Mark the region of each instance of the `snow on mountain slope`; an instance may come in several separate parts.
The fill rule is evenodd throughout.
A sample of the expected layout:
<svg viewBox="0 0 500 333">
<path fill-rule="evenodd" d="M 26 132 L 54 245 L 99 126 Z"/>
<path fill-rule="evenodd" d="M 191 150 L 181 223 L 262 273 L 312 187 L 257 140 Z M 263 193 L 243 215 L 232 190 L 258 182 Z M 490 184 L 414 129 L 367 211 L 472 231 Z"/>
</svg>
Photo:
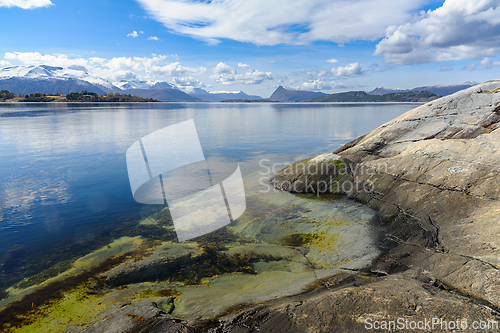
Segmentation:
<svg viewBox="0 0 500 333">
<path fill-rule="evenodd" d="M 13 66 L 0 69 L 0 80 L 3 80 L 11 78 L 20 78 L 40 80 L 55 79 L 59 79 L 63 80 L 72 79 L 81 80 L 106 89 L 103 90 L 118 91 L 119 89 L 109 82 L 101 78 L 97 78 L 90 75 L 89 74 L 84 66 L 72 66 L 67 68 L 42 65 L 30 65 L 28 66 Z"/>
<path fill-rule="evenodd" d="M 174 88 L 172 85 L 165 82 L 157 81 L 145 81 L 133 80 L 129 81 L 125 80 L 124 80 L 117 82 L 113 82 L 114 86 L 118 87 L 123 90 L 132 89 L 142 89 L 163 88 Z"/>
</svg>

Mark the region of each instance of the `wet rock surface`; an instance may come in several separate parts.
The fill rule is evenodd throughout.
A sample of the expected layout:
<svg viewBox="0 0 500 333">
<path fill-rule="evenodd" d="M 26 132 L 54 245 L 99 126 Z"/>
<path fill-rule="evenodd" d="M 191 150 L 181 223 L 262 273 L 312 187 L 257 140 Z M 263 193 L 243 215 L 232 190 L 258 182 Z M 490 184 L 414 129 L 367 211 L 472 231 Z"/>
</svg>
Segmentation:
<svg viewBox="0 0 500 333">
<path fill-rule="evenodd" d="M 306 294 L 278 299 L 232 312 L 213 321 L 193 327 L 177 320 L 162 318 L 149 332 L 209 332 L 213 333 L 260 332 L 363 332 L 371 325 L 397 325 L 394 330 L 417 331 L 419 325 L 430 331 L 462 330 L 465 326 L 475 332 L 473 325 L 490 325 L 481 331 L 497 331 L 500 318 L 500 273 L 498 269 L 500 242 L 500 186 L 498 182 L 500 153 L 500 81 L 482 84 L 421 106 L 389 122 L 340 148 L 333 153 L 321 155 L 298 162 L 284 169 L 271 180 L 277 189 L 298 193 L 338 193 L 366 204 L 378 211 L 379 218 L 372 222 L 385 231 L 378 244 L 382 255 L 367 269 L 344 268 L 344 273 L 320 281 L 322 286 Z"/>
<path fill-rule="evenodd" d="M 381 280 L 353 290 L 348 288 L 325 297 L 323 301 L 330 306 L 330 310 L 312 312 L 301 317 L 294 316 L 304 310 L 284 311 L 286 300 L 283 307 L 268 305 L 251 315 L 247 312 L 245 318 L 267 313 L 270 318 L 281 315 L 291 328 L 304 331 L 317 321 L 325 323 L 314 327 L 313 331 L 344 330 L 350 331 L 362 329 L 356 316 L 377 313 L 380 318 L 389 318 L 401 313 L 393 304 L 408 309 L 406 316 L 428 317 L 436 315 L 441 317 L 486 318 L 497 315 L 496 311 L 500 309 L 499 272 L 500 226 L 500 168 L 498 162 L 500 158 L 500 81 L 491 81 L 429 103 L 408 112 L 338 149 L 334 153 L 299 162 L 282 170 L 272 181 L 277 188 L 299 193 L 303 191 L 316 192 L 329 189 L 365 203 L 379 212 L 381 227 L 385 229 L 385 236 L 379 246 L 386 252 L 370 269 L 371 273 L 382 276 Z M 248 332 L 230 328 L 231 323 L 226 321 L 221 332 Z M 301 185 L 306 179 L 313 183 L 309 188 Z M 362 296 L 368 293 L 373 296 L 370 300 Z M 313 303 L 312 296 L 301 296 Z M 338 320 L 325 321 L 327 317 Z M 390 281 L 391 287 L 383 287 Z M 249 319 L 237 319 L 242 323 Z M 271 332 L 279 329 L 270 327 Z"/>
<path fill-rule="evenodd" d="M 451 322 L 472 327 L 473 323 L 485 323 L 491 327 L 480 331 L 498 331 L 500 303 L 499 251 L 500 247 L 500 185 L 497 181 L 500 171 L 500 80 L 476 86 L 416 108 L 349 143 L 332 153 L 316 156 L 293 164 L 271 179 L 277 189 L 298 193 L 338 193 L 363 203 L 379 212 L 376 220 L 367 212 L 366 219 L 371 221 L 375 237 L 382 230 L 378 243 L 360 247 L 358 240 L 377 238 L 356 236 L 366 233 L 366 223 L 353 227 L 326 215 L 321 201 L 307 207 L 288 207 L 286 223 L 293 219 L 297 223 L 283 231 L 277 223 L 274 205 L 260 212 L 261 216 L 249 216 L 231 228 L 242 238 L 230 232 L 200 243 L 162 244 L 141 258 L 132 257 L 102 274 L 103 283 L 90 283 L 87 296 L 121 300 L 127 293 L 131 301 L 111 306 L 89 325 L 82 327 L 69 327 L 67 332 L 149 332 L 153 333 L 188 332 L 232 333 L 241 332 L 363 332 L 371 325 L 398 324 L 393 331 L 417 331 L 410 324 L 422 325 L 430 331 L 444 331 L 463 328 L 449 326 Z M 234 305 L 252 299 L 245 308 L 225 308 L 229 301 L 224 293 L 233 283 L 252 298 L 233 299 Z M 302 293 L 305 283 L 316 285 L 312 292 L 290 297 L 286 296 Z M 325 255 L 335 244 L 337 253 L 331 258 Z M 325 216 L 315 213 L 315 219 L 306 216 L 311 210 L 323 212 Z M 178 319 L 179 314 L 196 319 L 189 322 Z M 270 291 L 265 288 L 286 289 L 288 293 Z M 183 279 L 186 285 L 172 283 Z M 174 274 L 184 271 L 181 279 Z M 171 276 L 169 284 L 161 281 Z M 202 266 L 201 262 L 214 264 Z"/>
</svg>

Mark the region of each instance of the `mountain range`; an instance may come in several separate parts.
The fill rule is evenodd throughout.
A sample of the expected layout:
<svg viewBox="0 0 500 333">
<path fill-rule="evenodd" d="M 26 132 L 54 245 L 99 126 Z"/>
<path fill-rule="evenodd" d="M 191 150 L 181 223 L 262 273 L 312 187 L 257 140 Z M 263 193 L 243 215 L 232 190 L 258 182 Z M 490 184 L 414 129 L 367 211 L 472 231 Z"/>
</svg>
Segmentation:
<svg viewBox="0 0 500 333">
<path fill-rule="evenodd" d="M 380 95 L 371 95 L 363 91 L 351 91 L 349 92 L 337 93 L 325 96 L 322 96 L 302 101 L 303 102 L 428 102 L 440 98 L 440 96 L 427 91 L 410 91 L 391 93 Z"/>
<path fill-rule="evenodd" d="M 383 87 L 378 87 L 371 91 L 366 93 L 372 95 L 383 95 L 391 93 L 407 92 L 420 91 L 427 91 L 440 96 L 446 96 L 452 94 L 456 92 L 479 84 L 478 82 L 472 81 L 468 81 L 462 84 L 455 84 L 428 86 L 417 87 L 412 89 L 401 89 L 395 88 L 395 89 Z"/>
<path fill-rule="evenodd" d="M 28 66 L 13 66 L 0 69 L 0 90 L 6 90 L 22 95 L 39 92 L 46 94 L 68 93 L 86 91 L 102 94 L 117 92 L 134 95 L 145 98 L 152 98 L 160 101 L 171 102 L 218 102 L 229 99 L 238 99 L 259 100 L 263 97 L 252 95 L 248 95 L 243 92 L 209 92 L 200 88 L 196 88 L 187 93 L 166 82 L 156 81 L 124 80 L 112 83 L 106 80 L 94 77 L 88 73 L 87 69 L 81 66 L 72 66 L 67 68 L 43 65 L 30 65 Z"/>
<path fill-rule="evenodd" d="M 237 92 L 209 92 L 200 88 L 196 88 L 188 94 L 202 101 L 211 102 L 220 102 L 224 100 L 242 99 L 243 100 L 259 100 L 263 99 L 261 96 L 249 95 L 241 91 Z"/>
<path fill-rule="evenodd" d="M 262 100 L 262 96 L 249 95 L 241 91 L 237 92 L 210 92 L 200 88 L 195 88 L 186 92 L 169 83 L 160 81 L 123 80 L 116 82 L 110 82 L 104 79 L 92 76 L 84 66 L 59 67 L 43 65 L 29 65 L 25 66 L 12 66 L 0 69 L 0 90 L 6 90 L 20 94 L 28 94 L 38 92 L 48 94 L 80 92 L 85 90 L 103 95 L 112 92 L 117 92 L 134 95 L 145 98 L 153 98 L 160 101 L 177 102 L 218 102 L 226 100 Z M 458 85 L 446 85 L 426 86 L 409 89 L 396 89 L 380 87 L 366 93 L 370 95 L 383 95 L 393 93 L 425 91 L 441 96 L 445 96 L 477 84 L 476 82 L 466 82 Z M 289 89 L 279 86 L 267 100 L 279 102 L 294 102 L 329 96 L 329 94 L 311 91 Z"/>
<path fill-rule="evenodd" d="M 272 101 L 283 102 L 294 102 L 313 98 L 323 96 L 329 95 L 321 92 L 317 92 L 300 90 L 287 89 L 281 86 L 280 85 L 268 99 Z"/>
</svg>

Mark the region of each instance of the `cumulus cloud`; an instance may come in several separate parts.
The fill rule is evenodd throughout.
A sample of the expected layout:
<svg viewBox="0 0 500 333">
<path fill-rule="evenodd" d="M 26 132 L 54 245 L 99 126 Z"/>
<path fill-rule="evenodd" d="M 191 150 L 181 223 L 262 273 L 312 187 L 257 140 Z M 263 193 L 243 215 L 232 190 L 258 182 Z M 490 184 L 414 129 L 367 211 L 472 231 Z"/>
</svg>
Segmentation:
<svg viewBox="0 0 500 333">
<path fill-rule="evenodd" d="M 491 57 L 500 53 L 500 2 L 496 0 L 482 0 L 478 1 L 462 0 L 446 0 L 440 8 L 421 13 L 413 22 L 402 25 L 392 25 L 387 28 L 385 38 L 377 44 L 374 55 L 384 56 L 384 61 L 397 64 L 408 64 L 473 59 L 481 57 Z"/>
<path fill-rule="evenodd" d="M 340 83 L 336 83 L 332 81 L 328 81 L 319 79 L 315 80 L 310 80 L 306 82 L 302 83 L 299 87 L 296 87 L 301 90 L 310 90 L 308 91 L 314 90 L 312 91 L 321 90 L 330 90 L 340 88 L 346 88 L 345 84 Z"/>
<path fill-rule="evenodd" d="M 12 66 L 11 63 L 5 60 L 0 60 L 0 68 Z"/>
<path fill-rule="evenodd" d="M 337 63 L 338 61 L 339 60 L 333 58 L 325 61 L 328 63 Z"/>
<path fill-rule="evenodd" d="M 175 62 L 167 65 L 161 66 L 151 66 L 151 72 L 158 76 L 162 76 L 166 75 L 174 77 L 184 76 L 191 75 L 198 75 L 204 73 L 207 69 L 204 67 L 187 67 L 181 66 L 179 62 Z"/>
<path fill-rule="evenodd" d="M 82 58 L 74 58 L 70 59 L 67 55 L 43 55 L 38 52 L 6 52 L 4 58 L 8 60 L 17 60 L 21 62 L 26 65 L 32 65 L 43 64 L 53 66 L 58 66 L 67 67 L 76 65 L 79 66 L 85 66 L 89 63 L 86 59 Z"/>
<path fill-rule="evenodd" d="M 53 5 L 53 3 L 49 0 L 0 0 L 0 7 L 19 7 L 23 9 L 31 9 L 43 7 L 47 7 Z"/>
<path fill-rule="evenodd" d="M 174 83 L 180 88 L 186 89 L 187 88 L 198 88 L 205 87 L 205 85 L 199 80 L 195 78 L 191 77 L 184 77 L 182 78 L 178 77 L 174 77 Z"/>
<path fill-rule="evenodd" d="M 315 41 L 332 41 L 338 43 L 343 43 L 358 39 L 373 40 L 383 37 L 387 24 L 398 25 L 408 21 L 426 0 L 359 0 L 355 1 L 337 0 L 328 1 L 324 0 L 254 0 L 250 1 L 220 0 L 215 1 L 183 0 L 137 0 L 153 18 L 162 23 L 171 31 L 215 43 L 222 39 L 229 39 L 261 45 L 292 44 L 308 44 Z"/>
<path fill-rule="evenodd" d="M 111 82 L 115 82 L 123 80 L 158 80 L 162 81 L 166 80 L 166 76 L 171 77 L 190 77 L 198 75 L 206 71 L 206 67 L 194 67 L 182 66 L 179 61 L 172 62 L 172 56 L 166 55 L 158 55 L 154 54 L 150 57 L 115 57 L 110 59 L 95 57 L 87 58 L 71 58 L 66 55 L 43 55 L 38 52 L 6 52 L 4 58 L 7 60 L 12 60 L 20 62 L 24 65 L 37 65 L 41 64 L 71 68 L 77 68 L 86 70 L 89 74 L 106 79 Z M 7 61 L 3 60 L 6 63 L 10 65 Z"/>
<path fill-rule="evenodd" d="M 159 38 L 155 36 L 151 36 L 147 39 L 150 40 L 158 41 L 159 39 Z"/>
<path fill-rule="evenodd" d="M 138 35 L 137 31 L 134 30 L 134 31 L 128 34 L 127 33 L 127 37 L 131 37 L 135 38 L 139 36 Z"/>
<path fill-rule="evenodd" d="M 213 70 L 214 74 L 209 77 L 215 81 L 225 85 L 242 84 L 248 85 L 259 84 L 267 80 L 273 80 L 272 73 L 270 72 L 264 72 L 256 70 L 249 65 L 240 63 L 238 67 L 242 69 L 239 71 L 232 67 L 222 62 L 220 62 Z"/>
<path fill-rule="evenodd" d="M 235 74 L 236 72 L 236 70 L 230 66 L 222 62 L 220 62 L 213 70 L 214 73 L 217 74 Z"/>
<path fill-rule="evenodd" d="M 490 69 L 496 66 L 500 66 L 500 61 L 492 61 L 492 59 L 487 57 L 482 60 L 477 64 L 470 64 L 466 66 L 463 68 L 461 69 L 468 70 L 473 70 Z"/>
<path fill-rule="evenodd" d="M 331 73 L 335 76 L 348 76 L 359 75 L 363 73 L 362 69 L 359 63 L 355 62 L 343 67 L 332 68 Z"/>
</svg>

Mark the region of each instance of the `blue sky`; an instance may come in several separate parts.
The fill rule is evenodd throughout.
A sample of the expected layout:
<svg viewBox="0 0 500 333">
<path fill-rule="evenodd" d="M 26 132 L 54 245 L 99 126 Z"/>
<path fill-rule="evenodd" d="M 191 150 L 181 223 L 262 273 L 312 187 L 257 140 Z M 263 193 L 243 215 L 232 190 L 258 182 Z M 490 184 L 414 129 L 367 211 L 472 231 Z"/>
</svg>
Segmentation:
<svg viewBox="0 0 500 333">
<path fill-rule="evenodd" d="M 500 0 L 457 0 L 437 1 L 415 0 L 217 0 L 210 1 L 178 0 L 71 1 L 60 0 L 0 0 L 0 67 L 27 64 L 43 64 L 63 66 L 85 66 L 92 75 L 103 77 L 111 82 L 123 80 L 167 81 L 187 90 L 198 87 L 211 91 L 242 91 L 268 97 L 278 85 L 297 89 L 320 90 L 328 93 L 351 90 L 370 90 L 378 86 L 409 88 L 425 85 L 461 83 L 468 81 L 483 81 L 500 78 Z"/>
</svg>

